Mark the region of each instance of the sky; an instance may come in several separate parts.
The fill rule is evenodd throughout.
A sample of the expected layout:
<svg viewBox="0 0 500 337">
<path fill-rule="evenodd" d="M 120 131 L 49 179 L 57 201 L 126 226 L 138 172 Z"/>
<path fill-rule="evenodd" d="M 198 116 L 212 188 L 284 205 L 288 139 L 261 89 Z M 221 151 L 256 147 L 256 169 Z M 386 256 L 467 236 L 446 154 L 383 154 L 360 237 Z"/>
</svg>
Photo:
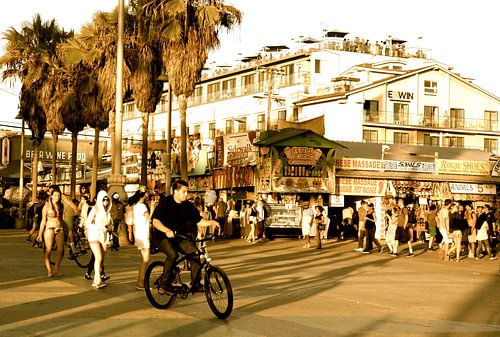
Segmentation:
<svg viewBox="0 0 500 337">
<path fill-rule="evenodd" d="M 210 55 L 210 59 L 219 64 L 232 62 L 245 55 L 255 54 L 265 45 L 275 43 L 289 44 L 292 39 L 301 36 L 321 37 L 324 30 L 341 30 L 351 33 L 347 36 L 352 39 L 356 36 L 371 40 L 385 40 L 389 35 L 406 40 L 408 47 L 416 46 L 431 49 L 433 58 L 453 67 L 453 71 L 465 77 L 475 79 L 474 83 L 500 98 L 500 43 L 496 40 L 498 13 L 493 7 L 496 1 L 486 0 L 477 0 L 470 2 L 451 0 L 429 0 L 411 1 L 389 0 L 310 0 L 306 1 L 290 0 L 226 0 L 225 4 L 231 4 L 243 12 L 243 20 L 241 25 L 230 32 L 221 34 L 221 47 Z M 101 10 L 108 11 L 117 6 L 118 0 L 19 0 L 3 2 L 0 17 L 0 33 L 11 27 L 19 29 L 22 23 L 31 21 L 35 13 L 40 13 L 43 20 L 55 19 L 62 28 L 78 31 L 81 25 L 90 22 L 94 13 Z M 5 82 L 0 84 L 0 125 L 20 123 L 13 118 L 17 115 L 18 95 L 18 86 Z M 3 53 L 4 41 L 0 41 L 0 53 Z"/>
</svg>

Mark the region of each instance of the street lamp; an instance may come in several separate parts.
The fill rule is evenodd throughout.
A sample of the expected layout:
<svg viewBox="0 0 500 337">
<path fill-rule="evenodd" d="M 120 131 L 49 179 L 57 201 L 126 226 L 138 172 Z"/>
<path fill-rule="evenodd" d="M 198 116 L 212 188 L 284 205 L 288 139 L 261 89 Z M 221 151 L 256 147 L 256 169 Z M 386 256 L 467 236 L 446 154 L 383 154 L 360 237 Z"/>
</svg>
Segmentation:
<svg viewBox="0 0 500 337">
<path fill-rule="evenodd" d="M 382 171 L 385 171 L 384 162 L 384 160 L 385 152 L 390 150 L 390 146 L 389 146 L 385 144 L 383 146 L 382 144 L 381 151 L 381 159 Z"/>
<path fill-rule="evenodd" d="M 172 144 L 171 135 L 171 129 L 172 107 L 172 88 L 167 74 L 161 74 L 157 79 L 158 81 L 163 82 L 167 82 L 168 98 L 167 111 L 167 126 L 166 135 L 167 137 L 166 156 L 165 181 L 165 192 L 168 196 L 170 194 L 171 178 L 171 142 Z"/>
<path fill-rule="evenodd" d="M 19 198 L 18 215 L 18 219 L 16 222 L 16 228 L 24 228 L 23 219 L 24 219 L 23 214 L 23 200 L 24 178 L 24 143 L 25 127 L 24 118 L 20 112 L 14 119 L 21 119 L 21 135 L 20 156 L 20 160 L 19 183 Z M 35 193 L 35 191 L 32 192 Z"/>
</svg>

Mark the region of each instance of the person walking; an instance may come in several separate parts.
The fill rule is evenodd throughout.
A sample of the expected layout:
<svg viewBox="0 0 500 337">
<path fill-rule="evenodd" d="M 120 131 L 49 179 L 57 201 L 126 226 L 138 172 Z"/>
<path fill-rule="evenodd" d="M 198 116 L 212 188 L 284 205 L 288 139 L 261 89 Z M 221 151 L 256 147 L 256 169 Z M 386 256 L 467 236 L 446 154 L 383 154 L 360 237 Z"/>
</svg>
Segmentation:
<svg viewBox="0 0 500 337">
<path fill-rule="evenodd" d="M 431 204 L 429 208 L 429 213 L 427 214 L 428 232 L 429 239 L 428 240 L 428 245 L 425 251 L 429 250 L 433 251 L 434 250 L 433 245 L 435 238 L 437 230 L 437 207 L 435 204 Z"/>
<path fill-rule="evenodd" d="M 462 239 L 462 232 L 466 226 L 465 220 L 459 212 L 459 208 L 457 203 L 452 203 L 450 210 L 450 229 L 451 237 L 453 241 L 455 250 L 455 262 L 461 262 L 460 255 L 461 255 Z"/>
<path fill-rule="evenodd" d="M 322 234 L 325 230 L 326 229 L 325 218 L 323 214 L 323 207 L 320 205 L 316 205 L 315 208 L 315 215 L 313 221 L 313 225 L 315 229 L 316 235 L 317 249 L 321 249 L 322 247 Z"/>
<path fill-rule="evenodd" d="M 438 221 L 438 225 L 439 231 L 442 237 L 442 241 L 440 244 L 440 248 L 443 253 L 443 260 L 449 261 L 450 259 L 449 253 L 450 249 L 450 245 L 454 241 L 450 238 L 449 231 L 450 220 L 449 217 L 449 209 L 451 206 L 452 201 L 449 199 L 444 200 L 444 204 L 439 211 L 437 219 Z"/>
<path fill-rule="evenodd" d="M 313 220 L 314 214 L 313 209 L 309 208 L 309 204 L 305 205 L 302 211 L 301 224 L 302 234 L 306 243 L 303 247 L 304 248 L 310 248 L 310 236 L 312 233 L 311 229 L 313 225 Z"/>
<path fill-rule="evenodd" d="M 358 248 L 354 250 L 361 252 L 364 250 L 363 245 L 366 234 L 365 228 L 365 224 L 367 211 L 367 203 L 364 199 L 363 201 L 362 199 L 360 208 L 358 210 Z"/>
<path fill-rule="evenodd" d="M 397 256 L 398 248 L 400 243 L 404 242 L 408 242 L 409 238 L 408 237 L 408 232 L 407 225 L 408 227 L 409 214 L 408 209 L 409 208 L 405 207 L 403 199 L 398 199 L 398 226 L 396 231 L 393 256 Z M 411 250 L 411 243 L 409 249 L 408 257 L 413 257 L 413 251 Z"/>
<path fill-rule="evenodd" d="M 112 201 L 111 215 L 113 223 L 112 240 L 112 244 L 110 248 L 113 251 L 118 251 L 120 246 L 119 239 L 119 232 L 121 225 L 124 220 L 124 205 L 119 199 L 119 194 L 120 193 L 116 192 L 112 194 L 111 203 Z"/>
<path fill-rule="evenodd" d="M 75 256 L 74 233 L 73 235 L 74 230 L 73 225 L 74 227 L 75 218 L 79 215 L 78 206 L 68 197 L 62 194 L 61 199 L 64 207 L 63 218 L 63 222 L 66 228 L 67 232 L 67 237 L 69 244 L 70 249 L 69 250 L 69 259 L 74 260 Z"/>
<path fill-rule="evenodd" d="M 475 259 L 479 259 L 483 257 L 483 248 L 487 253 L 490 257 L 490 260 L 495 260 L 497 257 L 493 253 L 489 243 L 489 233 L 490 225 L 488 221 L 489 205 L 484 205 L 481 214 L 479 214 L 477 222 L 478 224 L 478 229 L 476 238 L 477 242 L 477 248 L 476 255 Z"/>
<path fill-rule="evenodd" d="M 39 231 L 37 238 L 37 242 L 39 242 L 43 239 L 45 244 L 44 261 L 47 271 L 49 277 L 53 277 L 60 273 L 60 266 L 64 253 L 64 243 L 63 220 L 64 207 L 61 201 L 61 193 L 58 187 L 56 186 L 49 190 L 49 197 L 42 210 L 42 218 Z M 49 256 L 55 242 L 57 246 L 57 254 L 54 269 L 51 268 Z"/>
<path fill-rule="evenodd" d="M 378 240 L 375 236 L 376 230 L 376 217 L 375 212 L 374 205 L 375 204 L 371 203 L 367 205 L 367 211 L 365 221 L 366 241 L 365 249 L 362 252 L 366 254 L 370 253 L 373 248 L 373 243 L 375 243 L 378 249 L 378 252 L 381 253 L 383 252 L 383 248 Z"/>
<path fill-rule="evenodd" d="M 468 244 L 468 258 L 474 258 L 476 249 L 476 242 L 477 228 L 476 230 L 477 217 L 476 213 L 472 207 L 469 203 L 465 205 L 465 212 L 464 217 L 467 222 L 468 228 L 468 236 L 467 240 Z"/>
<path fill-rule="evenodd" d="M 86 221 L 87 237 L 93 254 L 95 259 L 94 264 L 94 276 L 92 285 L 96 290 L 107 286 L 101 278 L 101 269 L 104 264 L 105 255 L 109 241 L 108 231 L 113 224 L 110 211 L 112 207 L 111 201 L 106 191 L 100 190 L 97 196 L 96 203 L 90 212 Z"/>
<path fill-rule="evenodd" d="M 146 192 L 138 191 L 132 198 L 134 219 L 133 222 L 133 231 L 135 240 L 135 244 L 141 254 L 141 261 L 139 267 L 137 282 L 135 288 L 138 290 L 144 290 L 144 277 L 147 265 L 149 263 L 150 255 L 150 216 L 145 203 L 147 196 Z"/>
<path fill-rule="evenodd" d="M 396 232 L 398 221 L 398 210 L 396 204 L 392 209 L 388 209 L 385 216 L 386 224 L 385 241 L 387 246 L 389 250 L 389 253 L 392 254 L 396 251 L 395 248 L 395 244 L 394 246 Z"/>
</svg>

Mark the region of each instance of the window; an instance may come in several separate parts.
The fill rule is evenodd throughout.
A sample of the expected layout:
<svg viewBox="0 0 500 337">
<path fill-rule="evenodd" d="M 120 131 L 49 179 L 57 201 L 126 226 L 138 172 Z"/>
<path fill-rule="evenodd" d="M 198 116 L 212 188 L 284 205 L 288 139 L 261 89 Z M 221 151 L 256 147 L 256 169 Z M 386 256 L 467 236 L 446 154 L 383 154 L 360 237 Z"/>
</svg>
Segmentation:
<svg viewBox="0 0 500 337">
<path fill-rule="evenodd" d="M 396 144 L 409 144 L 409 135 L 408 133 L 394 132 L 393 139 L 393 143 Z"/>
<path fill-rule="evenodd" d="M 485 111 L 484 114 L 484 125 L 485 131 L 498 131 L 498 111 Z"/>
<path fill-rule="evenodd" d="M 375 122 L 375 123 L 379 122 L 378 107 L 378 101 L 370 100 L 366 100 L 364 103 L 363 107 L 365 116 L 365 120 L 368 122 Z"/>
<path fill-rule="evenodd" d="M 198 105 L 203 103 L 202 98 L 203 100 L 203 88 L 200 84 L 200 86 L 195 87 L 195 89 L 192 96 L 189 99 L 189 100 L 188 104 L 192 106 L 193 105 Z"/>
<path fill-rule="evenodd" d="M 209 125 L 209 139 L 210 139 L 214 140 L 215 138 L 215 129 L 216 131 L 215 125 L 216 127 L 215 122 L 210 122 Z"/>
<path fill-rule="evenodd" d="M 208 101 L 211 102 L 215 101 L 220 100 L 221 96 L 220 88 L 220 84 L 218 81 L 217 83 L 209 84 L 208 87 Z"/>
<path fill-rule="evenodd" d="M 282 80 L 282 84 L 286 86 L 287 85 L 291 85 L 295 84 L 294 69 L 294 64 L 292 64 L 285 66 L 281 67 L 281 68 L 283 75 Z"/>
<path fill-rule="evenodd" d="M 128 120 L 133 119 L 138 117 L 138 111 L 136 116 L 135 110 L 135 106 L 134 102 L 130 102 L 132 103 L 127 103 L 123 105 L 124 110 L 123 113 L 123 120 Z"/>
<path fill-rule="evenodd" d="M 174 129 L 171 129 L 171 138 L 177 137 L 176 131 L 178 130 L 176 128 L 172 128 Z"/>
<path fill-rule="evenodd" d="M 423 126 L 432 127 L 438 127 L 439 108 L 435 106 L 424 106 L 424 115 L 422 123 Z"/>
<path fill-rule="evenodd" d="M 193 133 L 192 133 L 193 135 L 201 133 L 200 132 L 201 127 L 200 124 L 195 124 L 193 127 Z"/>
<path fill-rule="evenodd" d="M 226 120 L 225 130 L 225 134 L 231 134 L 233 131 L 233 120 L 231 119 L 227 119 L 229 120 Z"/>
<path fill-rule="evenodd" d="M 236 95 L 236 79 L 230 79 L 222 82 L 222 98 L 225 99 L 233 97 Z"/>
<path fill-rule="evenodd" d="M 257 117 L 257 130 L 266 130 L 265 115 L 266 114 L 259 114 Z"/>
<path fill-rule="evenodd" d="M 464 137 L 458 137 L 454 136 L 452 137 L 444 137 L 443 140 L 443 146 L 447 147 L 462 148 L 464 147 Z"/>
<path fill-rule="evenodd" d="M 431 95 L 435 96 L 437 93 L 437 82 L 428 80 L 425 80 L 424 83 L 424 94 L 427 95 Z"/>
<path fill-rule="evenodd" d="M 377 130 L 363 130 L 363 141 L 366 142 L 370 143 L 374 143 L 378 142 L 378 134 Z"/>
<path fill-rule="evenodd" d="M 394 124 L 400 124 L 404 125 L 408 124 L 409 120 L 409 105 L 405 103 L 394 103 Z"/>
<path fill-rule="evenodd" d="M 236 124 L 237 122 L 237 127 L 238 132 L 245 132 L 247 130 L 246 123 L 247 117 L 240 117 L 235 120 Z"/>
<path fill-rule="evenodd" d="M 286 110 L 279 110 L 278 113 L 278 120 L 282 121 L 286 121 Z"/>
<path fill-rule="evenodd" d="M 465 122 L 464 115 L 464 109 L 457 109 L 453 108 L 451 109 L 450 110 L 450 128 L 464 128 L 464 120 Z"/>
<path fill-rule="evenodd" d="M 485 138 L 484 141 L 484 151 L 488 152 L 492 152 L 496 154 L 498 153 L 498 140 L 496 139 Z"/>
<path fill-rule="evenodd" d="M 315 60 L 315 73 L 318 74 L 321 72 L 321 60 Z"/>
<path fill-rule="evenodd" d="M 294 107 L 293 110 L 292 121 L 294 122 L 298 122 L 298 119 L 299 111 L 298 107 Z"/>
<path fill-rule="evenodd" d="M 255 76 L 254 74 L 250 74 L 242 77 L 242 94 L 250 94 L 255 92 Z"/>
<path fill-rule="evenodd" d="M 424 145 L 439 146 L 440 146 L 439 141 L 439 137 L 437 136 L 432 136 L 429 134 L 424 134 Z"/>
</svg>

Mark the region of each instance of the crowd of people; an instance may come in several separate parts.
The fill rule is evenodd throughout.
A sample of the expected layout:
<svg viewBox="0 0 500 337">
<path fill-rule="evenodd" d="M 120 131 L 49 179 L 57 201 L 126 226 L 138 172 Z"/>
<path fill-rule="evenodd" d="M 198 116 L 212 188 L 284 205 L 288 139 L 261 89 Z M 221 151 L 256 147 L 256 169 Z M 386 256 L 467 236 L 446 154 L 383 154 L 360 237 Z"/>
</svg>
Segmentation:
<svg viewBox="0 0 500 337">
<path fill-rule="evenodd" d="M 407 257 L 414 257 L 414 243 L 422 243 L 424 252 L 439 250 L 442 259 L 448 261 L 453 260 L 457 262 L 463 261 L 462 255 L 472 259 L 480 259 L 487 255 L 492 260 L 496 259 L 498 241 L 497 236 L 500 229 L 497 224 L 500 220 L 499 214 L 495 215 L 490 205 L 479 206 L 474 209 L 470 203 L 463 204 L 446 199 L 439 206 L 435 203 L 409 207 L 405 204 L 402 198 L 396 202 L 384 206 L 381 232 L 384 238 L 386 248 L 391 256 L 396 257 L 401 253 L 400 245 L 407 245 L 408 250 Z M 355 250 L 364 253 L 372 253 L 374 242 L 377 247 L 379 253 L 383 253 L 385 249 L 375 237 L 376 226 L 375 209 L 373 204 L 362 201 L 357 213 L 358 221 L 357 226 L 353 225 L 353 216 L 354 212 L 351 207 L 345 207 L 343 214 L 343 225 L 357 227 L 358 246 Z"/>
<path fill-rule="evenodd" d="M 124 202 L 120 201 L 120 194 L 100 190 L 92 201 L 87 187 L 82 186 L 79 199 L 70 200 L 55 184 L 38 194 L 38 200 L 29 206 L 28 213 L 32 218 L 33 226 L 26 239 L 30 241 L 35 237 L 33 245 L 44 243 L 44 262 L 49 278 L 62 274 L 60 268 L 64 255 L 64 240 L 68 241 L 70 259 L 74 259 L 74 246 L 72 234 L 75 226 L 80 226 L 88 239 L 92 254 L 91 259 L 84 277 L 92 281 L 92 288 L 99 289 L 106 287 L 106 281 L 111 278 L 105 273 L 105 258 L 108 248 L 118 251 L 120 247 L 119 232 L 124 233 L 130 243 L 137 247 L 140 257 L 135 288 L 143 291 L 145 273 L 151 254 L 161 251 L 166 255 L 165 265 L 161 285 L 166 291 L 174 291 L 172 283 L 172 270 L 180 252 L 187 254 L 197 251 L 193 239 L 229 228 L 226 224 L 230 218 L 240 217 L 241 237 L 252 243 L 266 240 L 266 229 L 267 207 L 261 199 L 242 202 L 237 212 L 235 201 L 230 199 L 226 202 L 213 190 L 207 189 L 204 198 L 195 194 L 189 194 L 187 182 L 180 180 L 173 183 L 172 195 L 166 196 L 158 192 L 150 193 L 144 188 L 138 190 Z M 356 211 L 349 205 L 342 210 L 342 220 L 332 222 L 326 209 L 318 204 L 303 204 L 301 211 L 301 233 L 304 240 L 304 248 L 310 248 L 314 237 L 316 249 L 322 249 L 322 243 L 328 240 L 329 231 L 340 240 L 354 239 L 358 248 L 354 250 L 367 254 L 372 253 L 376 247 L 378 254 L 387 251 L 393 257 L 403 254 L 403 245 L 407 246 L 406 257 L 414 257 L 416 242 L 425 252 L 439 250 L 442 260 L 462 262 L 464 256 L 473 259 L 480 259 L 487 255 L 492 260 L 497 258 L 499 212 L 495 213 L 489 205 L 478 206 L 474 209 L 470 203 L 462 204 L 449 200 L 421 205 L 406 205 L 403 199 L 382 204 L 378 214 L 382 218 L 378 220 L 374 204 L 363 200 Z M 193 292 L 204 288 L 197 276 L 198 263 L 194 261 L 191 266 Z M 55 243 L 58 248 L 55 264 L 51 265 L 49 255 Z M 384 245 L 378 240 L 383 238 Z"/>
</svg>

